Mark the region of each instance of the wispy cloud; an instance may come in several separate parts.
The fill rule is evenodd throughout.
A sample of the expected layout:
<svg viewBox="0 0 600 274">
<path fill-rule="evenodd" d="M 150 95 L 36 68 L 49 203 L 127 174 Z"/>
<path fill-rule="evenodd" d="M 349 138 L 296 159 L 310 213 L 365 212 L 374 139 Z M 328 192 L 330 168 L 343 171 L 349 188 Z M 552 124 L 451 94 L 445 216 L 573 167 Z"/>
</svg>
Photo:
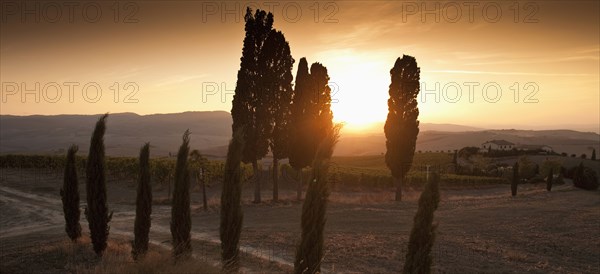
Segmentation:
<svg viewBox="0 0 600 274">
<path fill-rule="evenodd" d="M 193 74 L 189 75 L 176 75 L 165 78 L 159 81 L 156 85 L 158 87 L 166 86 L 171 85 L 178 84 L 192 80 L 202 78 L 208 77 L 210 75 L 208 74 Z"/>
<path fill-rule="evenodd" d="M 525 72 L 507 72 L 485 71 L 461 70 L 428 70 L 422 72 L 435 73 L 461 74 L 467 74 L 490 75 L 506 75 L 515 76 L 513 75 L 522 76 L 563 76 L 574 77 L 591 76 L 591 74 L 576 74 L 554 73 L 547 73 Z"/>
</svg>

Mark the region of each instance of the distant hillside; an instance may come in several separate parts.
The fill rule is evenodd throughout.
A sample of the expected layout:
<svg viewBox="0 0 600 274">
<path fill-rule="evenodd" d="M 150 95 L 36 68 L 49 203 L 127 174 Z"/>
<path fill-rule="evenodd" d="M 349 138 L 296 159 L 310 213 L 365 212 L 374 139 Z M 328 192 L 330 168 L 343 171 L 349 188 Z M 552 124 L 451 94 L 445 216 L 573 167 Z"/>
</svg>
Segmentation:
<svg viewBox="0 0 600 274">
<path fill-rule="evenodd" d="M 181 142 L 181 136 L 188 127 L 192 133 L 190 146 L 194 149 L 199 149 L 206 153 L 222 153 L 222 151 L 213 149 L 226 145 L 231 135 L 231 117 L 228 112 L 220 111 L 212 112 L 189 112 L 170 114 L 139 115 L 131 113 L 122 113 L 110 114 L 107 123 L 107 131 L 105 137 L 106 146 L 108 155 L 123 156 L 137 156 L 143 143 L 151 142 L 151 152 L 153 156 L 166 156 L 170 152 L 175 154 Z M 81 153 L 87 153 L 90 137 L 99 115 L 15 116 L 1 115 L 0 120 L 0 150 L 1 154 L 14 153 L 57 153 L 66 148 L 71 144 L 79 145 Z"/>
<path fill-rule="evenodd" d="M 143 142 L 151 142 L 153 156 L 166 156 L 170 153 L 175 154 L 181 142 L 181 136 L 188 127 L 192 133 L 190 146 L 214 157 L 222 157 L 226 154 L 227 144 L 231 135 L 231 115 L 223 110 L 212 112 L 189 112 L 168 114 L 139 115 L 131 113 L 120 113 L 110 114 L 105 138 L 108 155 L 121 156 L 137 156 Z M 466 146 L 479 146 L 487 140 L 502 139 L 519 144 L 544 144 L 553 147 L 555 151 L 580 154 L 585 152 L 589 156 L 593 147 L 600 153 L 600 134 L 566 130 L 490 130 L 458 125 L 421 123 L 421 130 L 417 143 L 417 150 L 428 151 L 459 149 Z M 71 144 L 79 144 L 82 155 L 87 153 L 89 141 L 94 125 L 100 115 L 14 116 L 0 115 L 0 153 L 62 153 Z M 385 138 L 383 134 L 383 124 L 378 124 L 359 134 L 343 131 L 334 155 L 377 155 L 385 152 Z"/>
</svg>

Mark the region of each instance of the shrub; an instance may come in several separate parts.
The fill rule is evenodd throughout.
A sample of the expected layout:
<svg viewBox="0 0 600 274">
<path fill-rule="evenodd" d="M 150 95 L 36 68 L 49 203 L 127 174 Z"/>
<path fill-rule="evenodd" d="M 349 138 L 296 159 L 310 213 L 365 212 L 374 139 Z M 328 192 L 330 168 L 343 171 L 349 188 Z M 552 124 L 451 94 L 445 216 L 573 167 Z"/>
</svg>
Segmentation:
<svg viewBox="0 0 600 274">
<path fill-rule="evenodd" d="M 587 190 L 595 190 L 599 188 L 598 178 L 596 173 L 593 169 L 586 167 L 585 168 L 581 162 L 580 164 L 576 169 L 573 175 L 573 182 L 576 187 L 581 188 Z"/>
</svg>

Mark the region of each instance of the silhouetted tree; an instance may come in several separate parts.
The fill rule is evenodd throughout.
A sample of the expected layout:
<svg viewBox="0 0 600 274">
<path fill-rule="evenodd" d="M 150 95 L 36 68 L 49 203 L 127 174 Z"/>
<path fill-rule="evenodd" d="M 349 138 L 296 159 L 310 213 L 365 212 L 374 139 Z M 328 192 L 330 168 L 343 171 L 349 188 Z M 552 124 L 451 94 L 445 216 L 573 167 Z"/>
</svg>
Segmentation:
<svg viewBox="0 0 600 274">
<path fill-rule="evenodd" d="M 419 206 L 416 214 L 414 217 L 414 221 L 409 240 L 405 263 L 403 269 L 403 273 L 431 273 L 432 257 L 431 252 L 435 239 L 435 230 L 437 226 L 433 224 L 434 213 L 438 206 L 440 200 L 439 185 L 440 176 L 437 172 L 433 172 L 432 176 L 421 195 L 418 202 Z"/>
<path fill-rule="evenodd" d="M 330 161 L 335 145 L 339 138 L 340 125 L 336 125 L 325 132 L 327 134 L 324 138 L 318 149 L 314 160 L 311 178 L 306 195 L 302 210 L 301 225 L 302 232 L 300 242 L 297 248 L 294 269 L 294 273 L 319 273 L 324 251 L 324 236 L 323 234 L 326 220 L 325 218 L 328 198 L 329 194 L 328 181 L 328 170 L 330 165 Z"/>
<path fill-rule="evenodd" d="M 596 151 L 597 150 L 593 149 L 591 157 L 591 160 L 596 160 Z"/>
<path fill-rule="evenodd" d="M 517 194 L 517 190 L 519 178 L 519 163 L 517 162 L 516 161 L 513 167 L 513 174 L 511 184 L 511 190 L 512 196 L 516 196 Z"/>
<path fill-rule="evenodd" d="M 289 156 L 290 164 L 300 176 L 297 197 L 299 201 L 302 196 L 302 169 L 310 165 L 315 155 L 318 146 L 324 138 L 326 133 L 332 126 L 331 97 L 331 90 L 328 85 L 329 77 L 326 68 L 319 63 L 312 63 L 309 74 L 307 59 L 301 58 L 297 73 L 293 102 L 291 107 Z"/>
<path fill-rule="evenodd" d="M 226 162 L 224 172 L 224 178 L 222 194 L 221 198 L 220 235 L 222 254 L 223 268 L 224 272 L 236 272 L 239 266 L 238 256 L 239 254 L 239 241 L 242 227 L 243 215 L 241 204 L 241 169 L 240 164 L 242 160 L 244 143 L 243 133 L 244 127 L 235 130 L 233 136 L 229 144 Z"/>
<path fill-rule="evenodd" d="M 580 158 L 581 157 L 583 159 L 587 159 L 587 156 L 585 153 L 581 154 Z"/>
<path fill-rule="evenodd" d="M 389 87 L 388 114 L 384 128 L 386 139 L 386 153 L 385 157 L 386 163 L 392 174 L 396 188 L 396 192 L 395 201 L 401 201 L 402 193 L 402 184 L 404 179 L 412 164 L 419 129 L 417 97 L 419 90 L 420 69 L 417 65 L 415 58 L 404 54 L 403 58 L 398 58 L 390 72 L 391 76 L 391 83 Z"/>
<path fill-rule="evenodd" d="M 236 88 L 232 104 L 233 131 L 243 126 L 245 134 L 244 138 L 246 144 L 242 160 L 245 163 L 251 163 L 253 167 L 255 184 L 254 202 L 259 203 L 261 199 L 260 194 L 260 181 L 258 160 L 263 158 L 268 152 L 268 141 L 272 132 L 271 114 L 269 109 L 270 105 L 269 95 L 264 91 L 265 80 L 263 79 L 266 71 L 261 70 L 264 61 L 261 57 L 265 42 L 272 29 L 273 21 L 273 14 L 258 9 L 253 17 L 251 9 L 247 8 L 245 19 L 245 29 L 246 33 Z"/>
<path fill-rule="evenodd" d="M 81 226 L 79 222 L 80 216 L 80 210 L 79 205 L 80 199 L 78 187 L 77 168 L 75 162 L 75 155 L 79 148 L 75 145 L 71 145 L 68 150 L 64 174 L 63 186 L 60 191 L 63 207 L 65 222 L 65 230 L 70 239 L 75 242 L 81 235 Z"/>
<path fill-rule="evenodd" d="M 152 193 L 150 181 L 151 180 L 150 173 L 149 152 L 150 144 L 146 143 L 140 150 L 139 163 L 139 171 L 136 204 L 136 214 L 134 226 L 134 240 L 132 243 L 132 255 L 135 261 L 139 257 L 144 256 L 148 250 L 149 234 L 151 224 L 152 202 Z"/>
<path fill-rule="evenodd" d="M 173 243 L 173 253 L 176 258 L 186 257 L 190 255 L 192 250 L 190 235 L 191 226 L 190 203 L 190 197 L 189 193 L 190 183 L 189 174 L 190 172 L 188 162 L 190 134 L 189 130 L 187 130 L 183 135 L 183 142 L 179 149 L 177 156 L 177 160 L 175 174 L 175 180 L 173 193 L 171 217 L 171 222 L 170 226 Z"/>
<path fill-rule="evenodd" d="M 592 169 L 584 166 L 582 161 L 575 169 L 573 176 L 573 182 L 574 186 L 587 190 L 595 190 L 599 188 L 599 184 L 598 179 L 596 172 Z"/>
<path fill-rule="evenodd" d="M 549 173 L 547 179 L 547 186 L 546 184 L 547 191 L 551 191 L 553 178 L 553 172 L 551 168 L 549 171 Z"/>
<path fill-rule="evenodd" d="M 86 217 L 88 221 L 94 250 L 97 255 L 101 256 L 107 245 L 107 240 L 110 228 L 108 225 L 112 217 L 112 213 L 108 213 L 105 176 L 105 158 L 104 135 L 106 128 L 106 120 L 109 114 L 104 114 L 97 122 L 91 140 L 86 167 L 86 182 L 87 206 L 85 212 Z"/>
<path fill-rule="evenodd" d="M 260 82 L 264 93 L 269 97 L 270 106 L 268 107 L 272 121 L 272 132 L 269 144 L 273 155 L 273 200 L 278 201 L 278 171 L 279 169 L 278 160 L 288 157 L 289 124 L 290 114 L 290 106 L 293 94 L 292 83 L 293 78 L 292 71 L 294 60 L 291 55 L 289 44 L 282 33 L 272 29 L 271 32 L 266 40 L 260 55 L 259 70 L 265 73 Z"/>
</svg>

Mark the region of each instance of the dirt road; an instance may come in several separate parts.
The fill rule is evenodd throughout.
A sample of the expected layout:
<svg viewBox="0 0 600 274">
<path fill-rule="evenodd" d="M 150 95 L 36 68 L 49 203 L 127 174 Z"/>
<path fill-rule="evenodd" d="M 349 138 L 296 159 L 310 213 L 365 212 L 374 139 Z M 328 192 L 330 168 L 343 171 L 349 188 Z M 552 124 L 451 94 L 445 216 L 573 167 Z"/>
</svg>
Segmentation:
<svg viewBox="0 0 600 274">
<path fill-rule="evenodd" d="M 434 268 L 435 272 L 464 273 L 482 272 L 491 273 L 520 273 L 524 272 L 543 273 L 599 273 L 600 267 L 600 191 L 583 191 L 565 184 L 548 193 L 542 185 L 520 185 L 518 197 L 510 197 L 508 186 L 502 185 L 481 189 L 447 190 L 442 192 L 442 201 L 435 217 L 438 233 L 434 248 Z M 405 201 L 398 203 L 391 201 L 393 193 L 333 193 L 327 214 L 326 237 L 326 253 L 323 265 L 324 272 L 377 273 L 398 272 L 402 267 L 409 235 L 419 193 L 407 192 Z M 20 248 L 30 246 L 45 235 L 49 237 L 65 237 L 59 192 L 61 178 L 23 178 L 14 171 L 4 170 L 0 187 L 0 259 L 8 258 Z M 241 242 L 242 264 L 248 272 L 289 272 L 293 262 L 295 247 L 299 237 L 301 204 L 290 200 L 275 204 L 267 202 L 259 205 L 244 202 L 244 225 Z M 219 257 L 218 226 L 219 214 L 214 197 L 218 197 L 218 189 L 213 189 L 211 194 L 213 206 L 206 212 L 200 209 L 199 193 L 192 193 L 193 210 L 192 223 L 194 253 L 197 259 L 218 265 Z M 114 213 L 110 231 L 113 236 L 130 237 L 133 229 L 135 191 L 132 184 L 124 182 L 110 182 L 108 186 L 109 206 Z M 170 206 L 154 204 L 150 239 L 165 248 L 170 248 Z M 80 185 L 82 209 L 85 205 L 84 184 Z M 284 190 L 281 197 L 294 197 L 293 189 Z M 83 234 L 89 234 L 86 221 L 82 214 Z M 165 190 L 155 190 L 155 197 L 166 196 Z M 251 191 L 246 191 L 246 201 L 250 201 Z"/>
</svg>

